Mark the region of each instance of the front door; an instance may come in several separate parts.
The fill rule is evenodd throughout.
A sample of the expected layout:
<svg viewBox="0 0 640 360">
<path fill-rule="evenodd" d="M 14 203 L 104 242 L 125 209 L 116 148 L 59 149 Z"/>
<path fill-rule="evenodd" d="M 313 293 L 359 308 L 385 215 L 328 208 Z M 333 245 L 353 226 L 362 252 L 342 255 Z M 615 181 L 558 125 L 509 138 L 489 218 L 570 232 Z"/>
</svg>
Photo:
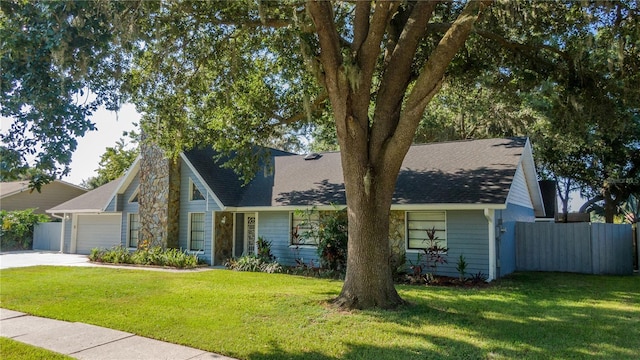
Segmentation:
<svg viewBox="0 0 640 360">
<path fill-rule="evenodd" d="M 255 213 L 245 213 L 244 240 L 245 238 L 244 245 L 245 249 L 244 253 L 247 255 L 256 255 L 256 217 Z"/>
</svg>

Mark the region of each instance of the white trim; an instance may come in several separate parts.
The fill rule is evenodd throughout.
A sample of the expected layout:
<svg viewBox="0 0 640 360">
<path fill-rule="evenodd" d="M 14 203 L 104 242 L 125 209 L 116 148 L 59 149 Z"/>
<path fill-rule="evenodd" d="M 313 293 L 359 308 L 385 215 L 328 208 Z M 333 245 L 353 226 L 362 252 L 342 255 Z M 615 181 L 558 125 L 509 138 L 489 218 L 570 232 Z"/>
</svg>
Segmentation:
<svg viewBox="0 0 640 360">
<path fill-rule="evenodd" d="M 132 201 L 135 197 L 139 195 L 140 185 L 138 185 L 134 190 L 131 196 L 129 197 L 128 202 L 129 203 L 138 203 L 138 201 L 134 202 Z M 117 197 L 116 198 L 117 200 Z M 117 207 L 116 208 L 117 210 Z"/>
<path fill-rule="evenodd" d="M 218 206 L 221 211 L 230 211 L 226 209 L 224 205 L 200 175 L 198 171 L 197 172 L 194 166 L 193 166 L 184 153 L 181 153 L 180 156 L 181 158 L 191 170 L 198 180 L 202 183 L 208 193 L 209 191 L 215 202 Z"/>
<path fill-rule="evenodd" d="M 527 138 L 520 160 L 523 170 L 529 192 L 536 216 L 544 216 L 546 211 L 545 210 L 541 191 L 538 182 L 532 148 L 529 138 Z"/>
<path fill-rule="evenodd" d="M 192 235 L 191 231 L 192 217 L 193 214 L 203 214 L 203 219 L 206 225 L 206 212 L 198 211 L 194 211 L 192 212 L 188 212 L 187 214 L 188 218 L 187 231 L 187 245 L 186 250 L 191 252 L 198 253 L 204 253 L 206 241 L 206 229 L 203 229 L 204 233 L 203 245 L 203 249 L 196 250 L 192 250 L 191 247 Z M 213 249 L 213 245 L 212 243 L 212 247 Z M 213 263 L 213 258 L 212 261 Z"/>
<path fill-rule="evenodd" d="M 76 253 L 77 244 L 78 220 L 78 214 L 73 214 L 72 219 L 72 229 L 70 245 L 69 253 L 74 254 Z"/>
<path fill-rule="evenodd" d="M 232 248 L 232 258 L 235 258 L 236 250 L 236 234 L 237 226 L 236 221 L 237 215 L 236 213 L 232 213 L 231 218 L 232 216 L 232 239 L 233 243 Z"/>
<path fill-rule="evenodd" d="M 112 194 L 109 199 L 116 199 L 116 205 L 115 210 L 117 210 L 117 194 L 124 194 L 125 190 L 130 184 L 139 170 L 140 166 L 140 161 L 141 155 L 138 155 L 123 177 L 121 179 L 120 183 Z M 102 211 L 105 211 L 111 201 L 108 201 L 103 208 L 99 209 Z"/>
<path fill-rule="evenodd" d="M 408 247 L 409 244 L 408 213 L 413 212 L 418 212 L 425 211 L 423 212 L 432 211 L 434 212 L 439 210 L 426 210 L 428 211 L 420 210 L 415 211 L 405 211 L 404 216 L 404 247 L 406 253 L 419 253 L 423 251 L 422 249 L 412 249 Z M 448 248 L 448 231 L 449 233 L 448 224 L 448 212 L 445 210 L 440 210 L 444 212 L 445 218 L 445 232 L 446 236 L 445 242 L 446 240 L 445 248 Z"/>
<path fill-rule="evenodd" d="M 211 227 L 211 266 L 215 266 L 215 235 L 215 227 L 217 215 L 217 212 L 213 211 L 211 213 L 211 218 L 212 222 Z M 206 242 L 206 233 L 205 235 L 205 244 Z M 191 223 L 191 221 L 190 220 L 189 223 L 189 227 Z M 189 238 L 191 233 L 189 230 Z M 202 253 L 204 254 L 204 248 Z M 190 249 L 190 245 L 189 243 L 189 247 Z M 190 244 L 190 239 L 189 242 Z"/>
<path fill-rule="evenodd" d="M 494 280 L 496 275 L 496 247 L 495 224 L 495 210 L 487 208 L 484 211 L 484 215 L 488 222 L 488 234 L 489 256 L 489 268 L 488 281 Z"/>
<path fill-rule="evenodd" d="M 189 177 L 188 194 L 188 201 L 191 202 L 207 201 L 208 199 L 208 192 L 206 192 L 206 198 L 205 196 L 200 189 L 195 183 L 191 177 Z M 200 194 L 203 198 L 201 199 L 195 199 L 193 198 L 193 194 L 194 188 L 197 189 Z"/>
<path fill-rule="evenodd" d="M 290 248 L 308 248 L 317 249 L 319 240 L 315 239 L 317 244 L 293 244 L 292 241 L 293 219 L 295 215 L 295 211 L 289 211 L 289 228 L 288 226 L 289 233 L 288 240 L 288 244 Z M 314 213 L 317 213 L 318 218 L 317 222 L 320 223 L 320 216 L 319 211 L 316 207 L 305 209 L 305 211 L 310 211 L 310 215 Z"/>
<path fill-rule="evenodd" d="M 140 228 L 140 219 L 139 212 L 131 212 L 127 213 L 127 220 L 126 227 L 127 233 L 126 231 L 125 247 L 134 249 L 139 247 L 140 238 L 139 234 Z M 138 215 L 138 223 L 139 227 L 138 228 L 138 243 L 135 247 L 131 246 L 130 242 L 131 226 L 131 219 L 132 215 Z"/>
<path fill-rule="evenodd" d="M 418 211 L 441 210 L 447 211 L 450 210 L 481 210 L 488 209 L 503 210 L 507 208 L 507 204 L 466 204 L 444 203 L 434 203 L 432 204 L 397 204 L 391 205 L 390 210 Z M 241 212 L 282 211 L 309 210 L 312 209 L 320 211 L 338 211 L 346 208 L 346 205 L 301 205 L 299 206 L 291 205 L 285 206 L 259 206 L 237 207 L 226 207 L 224 211 Z"/>
</svg>

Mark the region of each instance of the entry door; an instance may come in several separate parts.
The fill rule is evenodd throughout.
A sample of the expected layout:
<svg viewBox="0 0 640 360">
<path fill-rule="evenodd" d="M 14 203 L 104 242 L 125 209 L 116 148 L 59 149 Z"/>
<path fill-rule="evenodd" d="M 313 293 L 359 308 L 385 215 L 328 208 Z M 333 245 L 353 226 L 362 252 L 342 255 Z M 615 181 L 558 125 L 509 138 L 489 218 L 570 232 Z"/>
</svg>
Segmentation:
<svg viewBox="0 0 640 360">
<path fill-rule="evenodd" d="M 245 255 L 256 255 L 256 217 L 255 213 L 249 213 L 245 215 L 245 222 L 244 227 L 245 231 L 244 235 L 245 243 Z"/>
</svg>

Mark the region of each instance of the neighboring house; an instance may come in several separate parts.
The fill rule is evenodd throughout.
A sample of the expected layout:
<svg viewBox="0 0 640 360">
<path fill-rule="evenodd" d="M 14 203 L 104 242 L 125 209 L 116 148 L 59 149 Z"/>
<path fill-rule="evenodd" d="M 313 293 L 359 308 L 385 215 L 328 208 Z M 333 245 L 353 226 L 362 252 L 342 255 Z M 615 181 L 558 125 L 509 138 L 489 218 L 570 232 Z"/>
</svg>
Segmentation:
<svg viewBox="0 0 640 360">
<path fill-rule="evenodd" d="M 95 243 L 96 233 L 105 231 L 113 235 L 101 247 L 119 244 L 133 248 L 142 240 L 154 241 L 195 252 L 212 265 L 223 265 L 226 259 L 256 252 L 256 241 L 259 236 L 271 241 L 273 253 L 280 263 L 294 265 L 297 258 L 318 264 L 315 244 L 310 238 L 303 243 L 291 234 L 293 230 L 304 231 L 299 226 L 303 220 L 295 210 L 314 209 L 312 220 L 317 218 L 317 212 L 332 211 L 346 204 L 340 156 L 336 151 L 309 157 L 271 150 L 271 166 L 264 167 L 245 187 L 233 171 L 222 167 L 213 159 L 215 152 L 210 149 L 187 150 L 176 163 L 163 159 L 157 149 L 145 149 L 123 178 L 48 211 L 66 217 L 70 223 L 65 232 L 64 252 L 88 252 Z M 426 245 L 426 229 L 435 228 L 440 245 L 448 248 L 448 263 L 438 267 L 438 274 L 457 276 L 456 261 L 462 253 L 469 265 L 467 273 L 483 272 L 492 280 L 515 271 L 515 221 L 534 221 L 535 217 L 545 215 L 529 140 L 521 138 L 460 141 L 411 146 L 399 174 L 391 210 L 389 243 L 395 257 L 403 256 L 415 263 L 420 252 Z M 88 198 L 100 198 L 88 207 Z"/>
<path fill-rule="evenodd" d="M 12 211 L 17 210 L 23 210 L 31 208 L 35 208 L 35 213 L 44 214 L 47 209 L 67 201 L 88 192 L 83 188 L 60 180 L 56 180 L 42 186 L 40 191 L 29 189 L 29 181 L 0 182 L 0 210 Z"/>
</svg>

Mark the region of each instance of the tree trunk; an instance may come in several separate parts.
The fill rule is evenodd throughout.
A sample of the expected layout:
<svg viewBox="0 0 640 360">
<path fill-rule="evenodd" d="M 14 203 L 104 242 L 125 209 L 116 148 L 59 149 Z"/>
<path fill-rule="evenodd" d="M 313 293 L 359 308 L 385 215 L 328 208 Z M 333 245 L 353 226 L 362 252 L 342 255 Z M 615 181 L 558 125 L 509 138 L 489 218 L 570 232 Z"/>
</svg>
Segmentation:
<svg viewBox="0 0 640 360">
<path fill-rule="evenodd" d="M 389 263 L 390 255 L 388 235 L 391 196 L 388 192 L 388 188 L 396 186 L 393 178 L 390 185 L 387 176 L 376 177 L 371 170 L 358 180 L 350 181 L 357 186 L 350 186 L 348 193 L 348 230 L 349 234 L 347 268 L 345 282 L 341 293 L 334 303 L 341 307 L 361 309 L 374 307 L 387 309 L 394 308 L 404 303 L 395 289 L 391 269 Z M 344 168 L 345 178 L 356 177 L 362 172 L 352 168 Z"/>
<path fill-rule="evenodd" d="M 609 189 L 605 188 L 603 191 L 604 207 L 605 222 L 608 223 L 613 223 L 616 212 L 616 205 L 614 200 Z"/>
</svg>

